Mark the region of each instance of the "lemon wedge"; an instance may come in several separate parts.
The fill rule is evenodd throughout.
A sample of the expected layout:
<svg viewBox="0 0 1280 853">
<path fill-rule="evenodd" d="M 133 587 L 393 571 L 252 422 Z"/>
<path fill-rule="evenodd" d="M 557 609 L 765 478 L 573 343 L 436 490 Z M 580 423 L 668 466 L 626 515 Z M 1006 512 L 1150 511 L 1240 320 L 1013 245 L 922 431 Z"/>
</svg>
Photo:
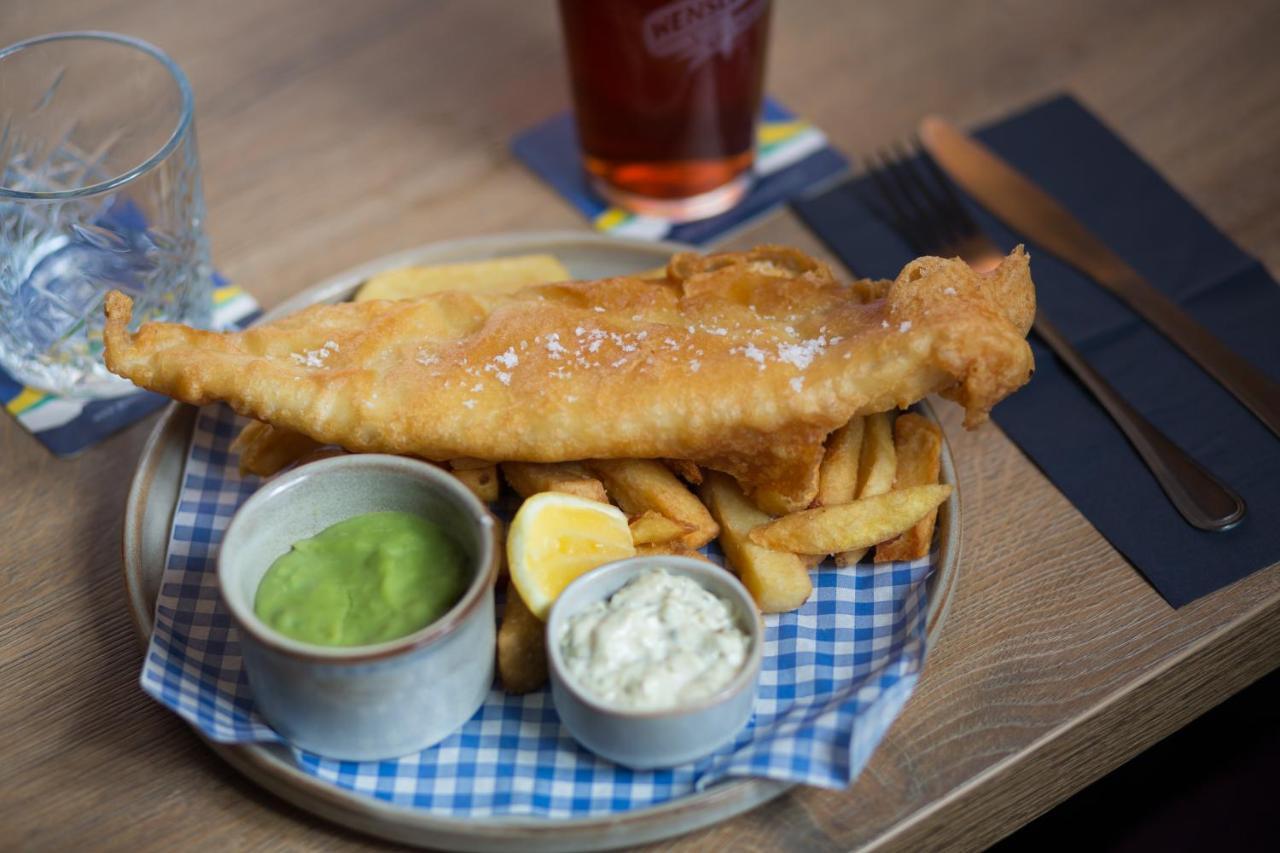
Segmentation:
<svg viewBox="0 0 1280 853">
<path fill-rule="evenodd" d="M 507 539 L 508 565 L 512 581 L 525 604 L 534 615 L 545 621 L 552 604 L 562 591 L 577 577 L 602 564 L 636 555 L 627 517 L 615 506 L 563 493 L 543 491 L 525 500 L 512 520 Z"/>
</svg>

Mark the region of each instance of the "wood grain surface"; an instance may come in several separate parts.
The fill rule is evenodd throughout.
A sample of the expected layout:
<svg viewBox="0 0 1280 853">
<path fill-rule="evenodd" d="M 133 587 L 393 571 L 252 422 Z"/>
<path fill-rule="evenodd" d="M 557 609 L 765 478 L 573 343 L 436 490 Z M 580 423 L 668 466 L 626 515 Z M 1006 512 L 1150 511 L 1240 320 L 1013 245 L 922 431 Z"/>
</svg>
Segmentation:
<svg viewBox="0 0 1280 853">
<path fill-rule="evenodd" d="M 199 2 L 172 0 L 6 0 L 0 10 L 0 44 L 53 30 L 104 29 L 135 34 L 166 48 L 188 72 L 195 90 L 210 235 L 217 267 L 270 306 L 316 280 L 378 255 L 434 240 L 511 230 L 582 226 L 575 212 L 510 158 L 509 136 L 568 103 L 555 6 L 545 3 L 298 0 Z M 662 846 L 678 849 L 792 850 L 974 848 L 998 839 L 1280 663 L 1280 567 L 1274 567 L 1173 612 L 994 426 L 966 433 L 949 407 L 945 425 L 957 459 L 964 506 L 964 565 L 948 622 L 915 694 L 858 782 L 848 791 L 801 789 L 745 816 Z M 928 110 L 974 124 L 1067 88 L 1078 95 L 1246 249 L 1280 270 L 1280 52 L 1280 6 L 1267 2 L 948 3 L 942 0 L 788 1 L 776 9 L 767 88 L 853 154 L 905 136 Z M 71 460 L 55 460 L 6 417 L 0 420 L 0 845 L 25 850 L 355 850 L 387 847 L 303 813 L 241 779 L 136 686 L 142 651 L 126 612 L 119 553 L 124 498 L 150 419 Z M 780 214 L 732 240 L 813 243 L 788 216 Z"/>
</svg>

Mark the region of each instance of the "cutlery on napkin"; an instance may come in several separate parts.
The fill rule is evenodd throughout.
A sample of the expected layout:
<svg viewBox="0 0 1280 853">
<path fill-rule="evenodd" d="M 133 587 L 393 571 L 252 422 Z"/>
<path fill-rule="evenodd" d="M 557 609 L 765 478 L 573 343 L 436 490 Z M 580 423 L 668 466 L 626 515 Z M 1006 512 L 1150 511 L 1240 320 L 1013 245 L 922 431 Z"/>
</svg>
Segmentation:
<svg viewBox="0 0 1280 853">
<path fill-rule="evenodd" d="M 1275 436 L 1193 361 L 1118 299 L 1057 258 L 1032 246 L 1032 269 L 1041 305 L 1074 347 L 1138 411 L 1203 466 L 1231 485 L 1249 505 L 1249 516 L 1227 533 L 1206 533 L 1184 523 L 1120 428 L 1035 335 L 1030 341 L 1038 366 L 1031 383 L 993 409 L 992 419 L 1083 516 L 1176 608 L 1277 562 L 1280 553 L 1280 487 L 1280 453 Z M 979 130 L 974 136 L 1055 198 L 1171 301 L 1274 381 L 1280 365 L 1280 287 L 1260 262 L 1244 253 L 1115 134 L 1071 96 L 1057 96 Z M 792 204 L 796 213 L 836 256 L 864 276 L 891 277 L 917 253 L 870 205 L 876 193 L 869 178 L 858 176 Z M 1026 239 L 962 194 L 961 201 L 984 233 L 1006 248 Z M 1049 531 L 1054 520 L 1029 516 L 1021 522 Z"/>
<path fill-rule="evenodd" d="M 1033 329 L 1076 378 L 1080 380 L 1121 429 L 1179 513 L 1190 524 L 1205 531 L 1224 531 L 1238 524 L 1247 512 L 1243 500 L 1168 438 L 1123 399 L 1054 326 L 1043 310 L 1037 310 Z M 958 257 L 980 272 L 994 269 L 1006 254 L 980 229 L 964 207 L 948 177 L 926 153 L 915 159 L 881 153 L 878 167 L 873 161 L 868 173 L 888 210 L 893 225 L 921 254 Z"/>
</svg>

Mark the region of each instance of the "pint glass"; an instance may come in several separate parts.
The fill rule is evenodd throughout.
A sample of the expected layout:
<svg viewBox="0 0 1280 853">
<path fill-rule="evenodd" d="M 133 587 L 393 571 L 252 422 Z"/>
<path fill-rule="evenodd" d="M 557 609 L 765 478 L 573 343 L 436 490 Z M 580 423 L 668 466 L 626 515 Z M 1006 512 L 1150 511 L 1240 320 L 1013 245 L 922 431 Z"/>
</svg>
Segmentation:
<svg viewBox="0 0 1280 853">
<path fill-rule="evenodd" d="M 754 129 L 760 110 L 770 12 L 769 0 L 559 0 L 578 129 L 586 169 L 597 191 L 611 202 L 631 210 L 677 221 L 700 219 L 720 213 L 735 204 L 749 188 L 754 155 Z"/>
</svg>

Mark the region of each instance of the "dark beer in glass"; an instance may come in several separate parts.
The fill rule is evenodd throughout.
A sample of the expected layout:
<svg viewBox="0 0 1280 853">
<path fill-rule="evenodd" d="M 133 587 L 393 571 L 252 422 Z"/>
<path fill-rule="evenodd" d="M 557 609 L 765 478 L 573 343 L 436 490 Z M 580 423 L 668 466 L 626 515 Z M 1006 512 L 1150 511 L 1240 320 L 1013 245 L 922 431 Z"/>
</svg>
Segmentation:
<svg viewBox="0 0 1280 853">
<path fill-rule="evenodd" d="M 754 131 L 760 109 L 770 13 L 769 0 L 559 0 L 578 129 L 586 169 L 599 193 L 611 202 L 631 210 L 678 221 L 705 218 L 730 208 L 749 188 L 754 157 Z"/>
</svg>

